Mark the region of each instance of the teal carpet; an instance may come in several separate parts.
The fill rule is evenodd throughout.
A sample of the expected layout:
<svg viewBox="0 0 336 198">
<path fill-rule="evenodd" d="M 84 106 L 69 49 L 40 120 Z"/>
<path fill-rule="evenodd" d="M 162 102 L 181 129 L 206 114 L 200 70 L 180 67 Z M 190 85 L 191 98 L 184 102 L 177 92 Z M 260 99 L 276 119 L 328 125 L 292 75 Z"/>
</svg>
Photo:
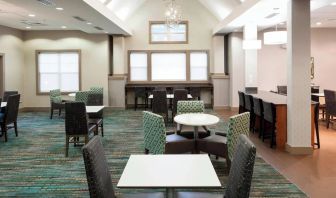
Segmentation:
<svg viewBox="0 0 336 198">
<path fill-rule="evenodd" d="M 7 143 L 0 139 L 0 197 L 87 197 L 89 196 L 81 150 L 77 147 L 70 146 L 69 155 L 68 159 L 64 157 L 65 138 L 64 125 L 64 119 L 56 117 L 52 120 L 49 119 L 47 113 L 20 113 L 18 123 L 19 133 L 19 137 L 15 137 L 13 130 L 9 130 L 9 139 Z M 130 154 L 143 154 L 142 115 L 141 111 L 123 110 L 116 110 L 111 113 L 106 113 L 104 122 L 105 130 L 105 135 L 103 142 L 108 163 L 113 180 L 114 185 L 116 185 Z M 306 197 L 306 195 L 258 156 L 255 165 L 251 193 L 251 197 Z M 227 179 L 225 161 L 212 159 L 213 164 L 224 187 Z M 116 189 L 116 194 L 121 194 L 125 192 L 134 192 L 134 190 L 124 190 Z M 223 120 L 216 128 L 222 128 L 224 124 Z M 214 192 L 222 192 L 223 189 L 215 189 Z"/>
</svg>

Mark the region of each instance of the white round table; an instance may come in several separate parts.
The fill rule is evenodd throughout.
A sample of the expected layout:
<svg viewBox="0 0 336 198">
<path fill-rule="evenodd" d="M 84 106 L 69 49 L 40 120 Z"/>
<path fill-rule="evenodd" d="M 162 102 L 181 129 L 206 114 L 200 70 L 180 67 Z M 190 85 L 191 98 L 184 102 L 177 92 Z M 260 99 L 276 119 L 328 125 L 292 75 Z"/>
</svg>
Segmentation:
<svg viewBox="0 0 336 198">
<path fill-rule="evenodd" d="M 210 114 L 198 113 L 190 113 L 186 114 L 181 114 L 174 117 L 174 121 L 179 124 L 184 125 L 193 126 L 194 128 L 194 138 L 197 139 L 198 137 L 198 127 L 203 126 L 208 126 L 217 124 L 219 122 L 219 118 L 216 116 Z"/>
</svg>

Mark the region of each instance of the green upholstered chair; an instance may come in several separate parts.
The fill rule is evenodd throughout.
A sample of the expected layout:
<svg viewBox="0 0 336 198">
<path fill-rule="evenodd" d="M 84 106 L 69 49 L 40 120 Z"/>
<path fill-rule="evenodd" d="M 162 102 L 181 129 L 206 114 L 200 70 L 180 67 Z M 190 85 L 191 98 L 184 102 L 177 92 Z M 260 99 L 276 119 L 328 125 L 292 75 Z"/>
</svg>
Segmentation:
<svg viewBox="0 0 336 198">
<path fill-rule="evenodd" d="M 103 87 L 91 87 L 90 90 L 91 93 L 98 94 L 103 94 Z"/>
<path fill-rule="evenodd" d="M 170 135 L 166 135 L 166 131 L 165 124 L 163 117 L 160 115 L 152 113 L 153 112 L 144 111 L 143 114 L 144 141 L 145 153 L 158 154 L 175 154 L 180 153 L 193 152 L 195 147 L 195 143 L 193 140 L 189 140 L 181 136 L 174 134 Z"/>
<path fill-rule="evenodd" d="M 204 113 L 204 103 L 203 101 L 191 100 L 189 101 L 178 101 L 177 104 L 177 115 L 189 113 Z M 187 131 L 182 131 L 182 128 L 183 126 L 179 124 L 177 124 L 177 134 L 187 138 L 192 139 L 194 138 L 194 132 L 189 130 Z M 202 138 L 210 136 L 211 132 L 204 126 L 203 125 L 203 130 L 199 130 L 199 133 L 198 131 L 199 138 Z"/>
<path fill-rule="evenodd" d="M 226 158 L 228 168 L 230 168 L 233 157 L 234 152 L 240 135 L 242 134 L 248 136 L 249 134 L 250 115 L 249 111 L 244 113 L 240 114 L 230 117 L 227 126 L 225 130 L 226 132 L 226 137 L 221 135 L 216 134 L 205 138 L 197 140 L 197 149 L 204 152 L 218 156 Z"/>
<path fill-rule="evenodd" d="M 83 103 L 87 104 L 88 98 L 89 93 L 90 95 L 90 91 L 78 91 L 77 93 L 76 91 L 75 100 L 77 102 L 85 102 Z"/>
<path fill-rule="evenodd" d="M 52 119 L 54 110 L 57 109 L 59 110 L 59 117 L 61 114 L 61 110 L 65 108 L 65 104 L 64 102 L 66 101 L 62 100 L 61 93 L 60 89 L 53 89 L 55 90 L 50 90 L 50 104 L 51 108 L 50 113 L 50 119 Z"/>
<path fill-rule="evenodd" d="M 202 101 L 178 101 L 177 104 L 177 115 L 181 114 L 190 113 L 203 113 L 204 111 L 204 102 Z"/>
</svg>

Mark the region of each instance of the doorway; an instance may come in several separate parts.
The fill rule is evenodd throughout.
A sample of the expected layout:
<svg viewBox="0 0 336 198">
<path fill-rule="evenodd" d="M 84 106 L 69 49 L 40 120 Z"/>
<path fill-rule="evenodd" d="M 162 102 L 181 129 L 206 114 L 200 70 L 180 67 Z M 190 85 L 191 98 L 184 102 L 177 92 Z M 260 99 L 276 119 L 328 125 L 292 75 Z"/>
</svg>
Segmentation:
<svg viewBox="0 0 336 198">
<path fill-rule="evenodd" d="M 5 67 L 4 69 L 5 65 L 4 62 L 5 58 L 3 53 L 2 55 L 0 52 L 0 95 L 2 95 L 4 91 L 5 87 Z"/>
</svg>

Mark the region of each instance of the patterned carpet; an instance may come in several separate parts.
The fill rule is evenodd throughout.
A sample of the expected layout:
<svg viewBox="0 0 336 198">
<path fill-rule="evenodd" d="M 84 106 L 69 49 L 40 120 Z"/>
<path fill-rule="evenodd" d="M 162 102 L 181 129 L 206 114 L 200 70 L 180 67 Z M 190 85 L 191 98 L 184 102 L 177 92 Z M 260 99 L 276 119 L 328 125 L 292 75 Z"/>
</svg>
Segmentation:
<svg viewBox="0 0 336 198">
<path fill-rule="evenodd" d="M 0 197 L 87 197 L 89 196 L 81 151 L 79 147 L 70 146 L 69 154 L 69 158 L 64 157 L 65 138 L 64 125 L 64 119 L 56 117 L 52 120 L 49 119 L 47 113 L 20 113 L 19 118 L 19 137 L 15 137 L 14 132 L 9 130 L 9 140 L 6 144 L 1 138 L 0 145 Z M 106 113 L 104 122 L 105 124 L 105 135 L 103 142 L 114 184 L 116 185 L 130 154 L 143 154 L 142 114 L 141 111 L 123 110 L 115 110 L 111 113 Z M 258 156 L 256 160 L 251 191 L 251 197 L 306 197 L 306 195 Z M 225 161 L 212 159 L 213 164 L 224 187 L 227 179 Z M 116 189 L 116 194 L 121 194 L 125 192 L 134 192 L 134 190 L 124 190 Z M 222 120 L 217 128 L 223 127 L 224 123 Z M 223 188 L 211 191 L 222 192 Z"/>
</svg>

